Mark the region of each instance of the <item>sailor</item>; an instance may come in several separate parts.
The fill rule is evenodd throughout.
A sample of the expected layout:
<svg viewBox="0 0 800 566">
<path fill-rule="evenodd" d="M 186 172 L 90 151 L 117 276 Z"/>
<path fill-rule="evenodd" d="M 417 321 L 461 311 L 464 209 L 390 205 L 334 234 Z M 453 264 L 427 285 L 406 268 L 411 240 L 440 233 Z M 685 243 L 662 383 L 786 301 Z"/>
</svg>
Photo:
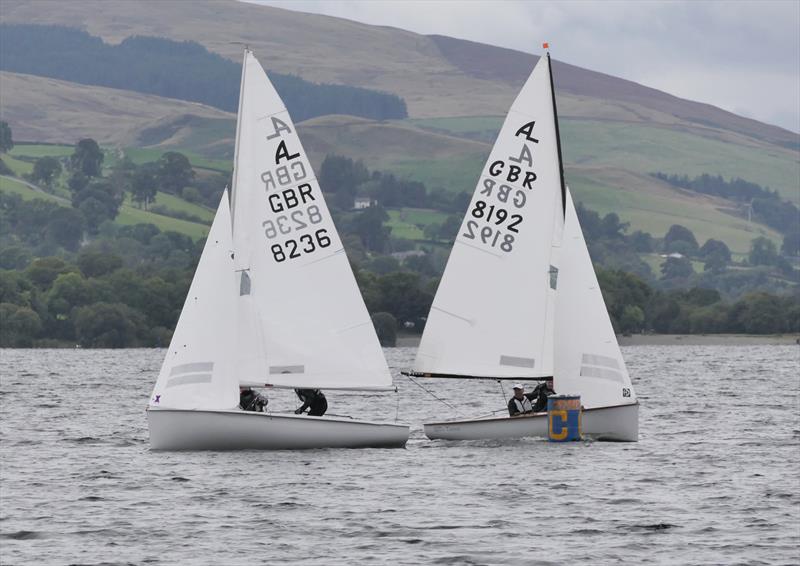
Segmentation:
<svg viewBox="0 0 800 566">
<path fill-rule="evenodd" d="M 547 402 L 548 396 L 556 394 L 553 388 L 553 379 L 549 378 L 546 382 L 538 384 L 531 394 L 532 395 L 531 400 L 535 399 L 533 408 L 533 412 L 542 412 L 547 410 Z"/>
<path fill-rule="evenodd" d="M 265 412 L 268 404 L 268 399 L 264 396 L 256 392 L 250 387 L 240 386 L 240 402 L 239 407 L 244 411 Z"/>
<path fill-rule="evenodd" d="M 508 401 L 508 408 L 510 416 L 515 416 L 533 412 L 532 400 L 534 399 L 534 393 L 525 394 L 523 385 L 518 383 L 513 386 L 514 396 Z"/>
<path fill-rule="evenodd" d="M 320 416 L 324 415 L 328 407 L 325 395 L 318 389 L 295 389 L 295 392 L 300 400 L 304 403 L 302 406 L 295 410 L 295 414 L 301 414 L 307 409 L 309 409 L 309 416 Z"/>
</svg>

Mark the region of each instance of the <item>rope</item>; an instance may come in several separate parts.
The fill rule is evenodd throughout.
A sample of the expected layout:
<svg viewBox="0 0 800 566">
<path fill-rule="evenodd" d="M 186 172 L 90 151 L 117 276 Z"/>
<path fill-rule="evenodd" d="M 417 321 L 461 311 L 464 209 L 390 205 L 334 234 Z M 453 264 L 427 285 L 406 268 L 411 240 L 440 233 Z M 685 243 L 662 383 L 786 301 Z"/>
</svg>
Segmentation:
<svg viewBox="0 0 800 566">
<path fill-rule="evenodd" d="M 395 422 L 397 423 L 399 419 L 399 407 L 400 401 L 399 390 L 396 386 L 395 388 L 396 402 L 396 411 Z"/>
<path fill-rule="evenodd" d="M 507 405 L 508 401 L 506 398 L 502 383 L 502 380 L 498 379 L 497 382 L 500 387 L 502 395 L 503 395 L 504 401 Z"/>
<path fill-rule="evenodd" d="M 412 376 L 408 375 L 409 380 L 437 400 L 454 410 L 457 410 L 455 406 L 452 405 L 443 399 L 437 396 L 429 390 L 424 387 L 417 382 Z"/>
</svg>

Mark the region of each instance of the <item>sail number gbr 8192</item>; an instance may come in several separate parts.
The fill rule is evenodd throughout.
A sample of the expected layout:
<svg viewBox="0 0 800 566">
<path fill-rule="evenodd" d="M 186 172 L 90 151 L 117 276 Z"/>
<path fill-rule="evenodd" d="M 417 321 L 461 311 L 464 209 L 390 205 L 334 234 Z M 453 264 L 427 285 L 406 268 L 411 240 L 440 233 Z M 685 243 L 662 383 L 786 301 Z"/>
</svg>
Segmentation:
<svg viewBox="0 0 800 566">
<path fill-rule="evenodd" d="M 527 201 L 527 191 L 532 190 L 537 177 L 535 172 L 523 168 L 523 164 L 532 167 L 532 154 L 528 146 L 524 142 L 519 155 L 511 155 L 507 160 L 496 159 L 491 162 L 488 168 L 488 175 L 484 177 L 467 216 L 461 236 L 468 240 L 472 240 L 503 252 L 511 252 L 524 217 L 521 212 Z M 535 122 L 529 122 L 516 131 L 515 137 L 523 137 L 529 142 L 538 143 L 537 139 L 533 138 L 532 132 Z"/>
<path fill-rule="evenodd" d="M 273 260 L 278 263 L 299 258 L 320 249 L 329 247 L 332 241 L 327 229 L 323 228 L 325 207 L 318 204 L 309 174 L 310 168 L 307 161 L 301 158 L 301 152 L 291 153 L 287 148 L 286 140 L 281 139 L 275 151 L 275 168 L 262 172 L 261 177 L 267 197 L 267 201 L 270 217 L 262 222 L 263 232 L 269 243 L 269 249 Z M 291 134 L 292 130 L 288 124 L 273 115 L 272 120 L 274 131 L 267 139 L 281 138 L 283 134 Z"/>
</svg>

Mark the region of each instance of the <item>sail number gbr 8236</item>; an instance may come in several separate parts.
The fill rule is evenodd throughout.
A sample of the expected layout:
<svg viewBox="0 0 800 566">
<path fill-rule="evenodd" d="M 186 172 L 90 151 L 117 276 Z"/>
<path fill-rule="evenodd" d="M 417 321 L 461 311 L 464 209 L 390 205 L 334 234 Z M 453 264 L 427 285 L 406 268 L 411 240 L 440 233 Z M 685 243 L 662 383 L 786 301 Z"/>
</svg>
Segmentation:
<svg viewBox="0 0 800 566">
<path fill-rule="evenodd" d="M 523 143 L 520 154 L 510 156 L 507 160 L 497 159 L 491 162 L 488 169 L 488 176 L 484 177 L 467 216 L 461 236 L 466 239 L 475 241 L 503 252 L 511 252 L 524 217 L 521 212 L 527 201 L 527 191 L 532 190 L 532 184 L 537 178 L 536 173 L 530 170 L 523 169 L 522 164 L 532 167 L 533 161 L 529 147 Z M 515 136 L 524 138 L 529 142 L 538 143 L 537 139 L 533 138 L 532 132 L 535 122 L 529 122 L 517 130 Z"/>
<path fill-rule="evenodd" d="M 320 249 L 329 247 L 332 241 L 327 229 L 321 226 L 325 220 L 323 213 L 326 207 L 320 207 L 315 196 L 315 191 L 310 183 L 309 172 L 310 167 L 299 152 L 291 153 L 287 148 L 286 142 L 282 138 L 275 151 L 275 168 L 262 172 L 261 177 L 267 197 L 267 203 L 271 217 L 262 222 L 263 233 L 268 241 L 270 253 L 274 261 L 278 263 L 299 258 Z M 272 122 L 274 133 L 266 137 L 268 140 L 281 137 L 285 133 L 292 133 L 290 126 L 273 115 Z"/>
</svg>

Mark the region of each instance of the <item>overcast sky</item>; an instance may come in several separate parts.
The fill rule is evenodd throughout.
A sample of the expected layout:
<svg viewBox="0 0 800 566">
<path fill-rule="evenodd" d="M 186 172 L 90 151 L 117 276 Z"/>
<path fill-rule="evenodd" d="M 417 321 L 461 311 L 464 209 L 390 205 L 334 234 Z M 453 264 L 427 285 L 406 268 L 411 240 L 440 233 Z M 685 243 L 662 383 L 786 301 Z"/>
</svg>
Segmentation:
<svg viewBox="0 0 800 566">
<path fill-rule="evenodd" d="M 249 0 L 259 3 L 300 11 L 330 15 L 372 24 L 392 26 L 424 34 L 440 34 L 539 54 L 542 41 L 549 41 L 552 57 L 572 64 L 632 80 L 681 97 L 712 104 L 733 112 L 800 133 L 800 0 L 754 1 L 609 1 L 431 0 Z"/>
</svg>

